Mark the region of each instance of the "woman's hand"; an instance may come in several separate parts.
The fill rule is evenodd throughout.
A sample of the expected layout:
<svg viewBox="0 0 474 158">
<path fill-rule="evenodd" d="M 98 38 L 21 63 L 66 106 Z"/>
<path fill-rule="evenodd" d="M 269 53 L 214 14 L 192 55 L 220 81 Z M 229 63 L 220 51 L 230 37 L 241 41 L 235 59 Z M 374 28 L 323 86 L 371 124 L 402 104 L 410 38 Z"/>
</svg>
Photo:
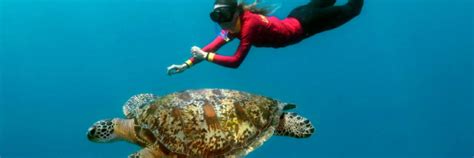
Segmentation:
<svg viewBox="0 0 474 158">
<path fill-rule="evenodd" d="M 169 74 L 170 76 L 175 74 L 180 73 L 186 70 L 187 69 L 187 65 L 185 64 L 178 65 L 174 64 L 170 66 L 167 69 L 168 76 Z"/>
<path fill-rule="evenodd" d="M 201 60 L 206 59 L 206 58 L 208 54 L 209 53 L 205 52 L 200 48 L 196 46 L 193 46 L 191 49 L 192 54 L 194 58 Z"/>
</svg>

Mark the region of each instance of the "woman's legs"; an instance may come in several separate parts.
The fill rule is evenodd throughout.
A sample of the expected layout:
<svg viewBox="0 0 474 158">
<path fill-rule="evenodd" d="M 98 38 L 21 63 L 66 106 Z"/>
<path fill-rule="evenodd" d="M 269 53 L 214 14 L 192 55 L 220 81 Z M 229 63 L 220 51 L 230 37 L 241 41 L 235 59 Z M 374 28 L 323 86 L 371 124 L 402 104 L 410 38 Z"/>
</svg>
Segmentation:
<svg viewBox="0 0 474 158">
<path fill-rule="evenodd" d="M 312 1 L 308 4 L 306 5 L 310 5 L 317 8 L 322 8 L 332 6 L 336 3 L 336 0 L 310 0 Z"/>
<path fill-rule="evenodd" d="M 333 6 L 329 5 L 329 7 L 319 7 L 323 4 L 328 4 L 328 1 L 332 0 L 314 0 L 306 5 L 301 6 L 295 9 L 290 13 L 289 17 L 294 17 L 298 19 L 302 25 L 306 37 L 308 37 L 321 32 L 335 28 L 349 21 L 356 16 L 359 15 L 363 5 L 363 0 L 350 0 L 347 4 L 340 6 Z"/>
</svg>

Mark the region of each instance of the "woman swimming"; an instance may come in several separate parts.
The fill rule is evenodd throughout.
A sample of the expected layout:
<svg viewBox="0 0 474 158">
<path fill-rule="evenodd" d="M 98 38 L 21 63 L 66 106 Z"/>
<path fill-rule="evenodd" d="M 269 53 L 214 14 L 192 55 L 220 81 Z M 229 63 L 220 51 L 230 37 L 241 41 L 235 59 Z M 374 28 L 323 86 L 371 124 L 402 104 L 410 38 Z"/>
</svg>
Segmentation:
<svg viewBox="0 0 474 158">
<path fill-rule="evenodd" d="M 360 13 L 363 5 L 363 0 L 349 0 L 345 5 L 339 6 L 334 6 L 336 0 L 312 0 L 308 4 L 298 7 L 291 11 L 287 18 L 281 20 L 275 17 L 270 17 L 264 16 L 269 13 L 266 9 L 257 8 L 253 5 L 238 4 L 236 0 L 216 0 L 213 11 L 210 14 L 211 19 L 215 22 L 219 24 L 222 29 L 221 34 L 205 47 L 201 49 L 199 47 L 193 46 L 191 50 L 193 57 L 180 65 L 172 65 L 168 67 L 168 74 L 171 75 L 179 73 L 204 60 L 223 66 L 233 68 L 237 68 L 242 63 L 252 46 L 259 47 L 272 47 L 276 48 L 283 47 L 296 43 L 315 34 L 335 28 L 349 21 Z M 216 53 L 219 48 L 230 41 L 236 38 L 240 39 L 240 43 L 236 52 L 231 56 L 220 55 Z"/>
</svg>

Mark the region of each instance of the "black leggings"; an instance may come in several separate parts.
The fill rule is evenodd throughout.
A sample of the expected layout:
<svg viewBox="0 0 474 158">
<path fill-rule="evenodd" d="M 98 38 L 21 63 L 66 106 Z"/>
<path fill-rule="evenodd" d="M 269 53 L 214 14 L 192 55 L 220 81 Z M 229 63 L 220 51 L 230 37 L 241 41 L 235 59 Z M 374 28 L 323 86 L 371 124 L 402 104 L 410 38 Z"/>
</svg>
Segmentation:
<svg viewBox="0 0 474 158">
<path fill-rule="evenodd" d="M 349 21 L 360 13 L 363 5 L 363 0 L 350 0 L 347 4 L 340 6 L 334 6 L 336 0 L 311 0 L 311 2 L 305 5 L 298 7 L 291 11 L 288 17 L 293 17 L 299 20 L 302 26 L 305 33 L 305 38 L 321 32 L 335 28 Z"/>
</svg>

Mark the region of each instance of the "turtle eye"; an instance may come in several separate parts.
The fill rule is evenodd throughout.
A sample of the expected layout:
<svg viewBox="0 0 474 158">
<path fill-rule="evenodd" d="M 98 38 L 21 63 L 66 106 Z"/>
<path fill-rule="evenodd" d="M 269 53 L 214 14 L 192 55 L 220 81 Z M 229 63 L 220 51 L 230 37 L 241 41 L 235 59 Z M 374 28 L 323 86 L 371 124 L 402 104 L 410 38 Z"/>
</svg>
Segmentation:
<svg viewBox="0 0 474 158">
<path fill-rule="evenodd" d="M 87 134 L 87 138 L 91 141 L 95 141 L 96 140 L 100 137 L 97 136 L 99 136 L 96 130 L 98 129 L 95 127 L 94 127 L 90 129 Z"/>
<path fill-rule="evenodd" d="M 90 134 L 95 134 L 96 128 L 93 128 L 90 132 Z"/>
</svg>

